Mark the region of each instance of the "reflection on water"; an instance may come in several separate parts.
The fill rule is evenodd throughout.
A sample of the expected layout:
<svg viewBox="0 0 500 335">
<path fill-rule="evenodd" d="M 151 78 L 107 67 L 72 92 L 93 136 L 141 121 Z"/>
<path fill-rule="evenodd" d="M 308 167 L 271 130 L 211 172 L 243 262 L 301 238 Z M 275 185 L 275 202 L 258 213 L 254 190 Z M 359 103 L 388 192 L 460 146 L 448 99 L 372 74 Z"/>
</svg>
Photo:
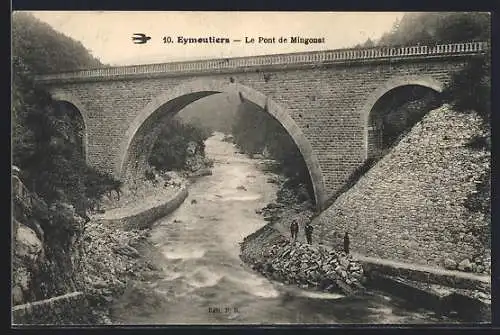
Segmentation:
<svg viewBox="0 0 500 335">
<path fill-rule="evenodd" d="M 126 303 L 134 307 L 118 309 L 114 316 L 115 321 L 130 324 L 209 324 L 218 323 L 275 324 L 308 323 L 334 324 L 341 323 L 409 323 L 440 322 L 438 318 L 430 312 L 421 310 L 408 310 L 389 297 L 379 294 L 363 297 L 345 297 L 339 294 L 305 291 L 294 286 L 272 282 L 245 267 L 239 258 L 239 243 L 248 235 L 264 225 L 265 221 L 254 211 L 274 199 L 276 184 L 266 183 L 267 176 L 256 168 L 255 161 L 236 153 L 231 143 L 221 142 L 221 134 L 206 140 L 206 153 L 216 160 L 212 175 L 201 178 L 190 187 L 189 196 L 179 209 L 156 224 L 152 232 L 152 240 L 161 251 L 163 272 L 160 279 L 142 285 L 147 294 L 155 295 L 161 301 L 145 299 Z M 191 204 L 192 199 L 196 199 L 196 204 Z"/>
</svg>

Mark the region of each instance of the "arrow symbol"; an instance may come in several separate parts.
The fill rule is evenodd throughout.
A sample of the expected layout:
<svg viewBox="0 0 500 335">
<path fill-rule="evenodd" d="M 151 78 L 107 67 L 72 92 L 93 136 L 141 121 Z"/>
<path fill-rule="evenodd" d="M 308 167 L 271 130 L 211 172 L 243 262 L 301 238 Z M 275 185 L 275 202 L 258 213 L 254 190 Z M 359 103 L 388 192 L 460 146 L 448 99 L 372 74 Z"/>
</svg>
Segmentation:
<svg viewBox="0 0 500 335">
<path fill-rule="evenodd" d="M 133 40 L 135 44 L 143 44 L 147 42 L 147 41 L 151 39 L 151 37 L 144 35 L 146 34 L 140 33 L 134 33 L 135 36 L 132 36 L 132 42 Z"/>
</svg>

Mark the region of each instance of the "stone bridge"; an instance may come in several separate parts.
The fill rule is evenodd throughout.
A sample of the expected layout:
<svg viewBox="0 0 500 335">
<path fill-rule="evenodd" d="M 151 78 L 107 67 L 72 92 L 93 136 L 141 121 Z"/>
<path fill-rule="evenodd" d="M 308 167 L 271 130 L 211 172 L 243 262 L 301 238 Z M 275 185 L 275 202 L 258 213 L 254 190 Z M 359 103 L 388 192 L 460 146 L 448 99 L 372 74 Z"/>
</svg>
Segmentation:
<svg viewBox="0 0 500 335">
<path fill-rule="evenodd" d="M 238 94 L 242 100 L 249 101 L 261 107 L 279 121 L 295 141 L 306 162 L 313 185 L 318 208 L 322 209 L 327 201 L 345 182 L 350 175 L 376 148 L 377 131 L 371 131 L 374 106 L 385 98 L 400 94 L 400 87 L 417 86 L 439 93 L 453 73 L 462 68 L 469 58 L 486 52 L 490 46 L 484 41 L 443 45 L 361 49 L 350 49 L 170 63 L 100 68 L 74 72 L 38 75 L 35 83 L 46 88 L 54 98 L 79 111 L 84 123 L 83 149 L 88 163 L 121 178 L 143 166 L 152 147 L 160 120 L 170 117 L 192 102 L 207 96 L 223 92 Z"/>
</svg>

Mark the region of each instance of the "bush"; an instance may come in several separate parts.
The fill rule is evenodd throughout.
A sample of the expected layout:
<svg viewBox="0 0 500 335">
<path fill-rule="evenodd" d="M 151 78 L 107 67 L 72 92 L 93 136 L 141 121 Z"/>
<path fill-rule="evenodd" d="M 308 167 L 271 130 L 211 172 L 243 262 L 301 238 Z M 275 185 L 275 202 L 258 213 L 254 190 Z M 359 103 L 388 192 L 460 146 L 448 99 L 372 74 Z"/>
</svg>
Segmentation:
<svg viewBox="0 0 500 335">
<path fill-rule="evenodd" d="M 482 56 L 473 58 L 469 61 L 466 67 L 462 70 L 453 74 L 451 79 L 443 91 L 442 96 L 443 102 L 448 103 L 452 106 L 454 110 L 465 113 L 476 112 L 483 118 L 485 125 L 489 125 L 491 116 L 491 62 L 490 55 L 488 54 L 484 57 Z"/>
</svg>

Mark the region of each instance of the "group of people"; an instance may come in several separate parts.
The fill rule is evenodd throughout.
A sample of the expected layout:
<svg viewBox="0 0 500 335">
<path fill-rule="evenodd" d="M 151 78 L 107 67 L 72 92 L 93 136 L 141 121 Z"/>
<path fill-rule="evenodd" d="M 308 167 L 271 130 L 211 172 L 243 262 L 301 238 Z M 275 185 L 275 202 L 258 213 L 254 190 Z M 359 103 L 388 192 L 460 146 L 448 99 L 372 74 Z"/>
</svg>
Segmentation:
<svg viewBox="0 0 500 335">
<path fill-rule="evenodd" d="M 312 240 L 313 226 L 308 221 L 304 227 L 304 233 L 308 244 L 312 244 Z M 294 242 L 295 240 L 296 242 L 299 229 L 299 225 L 297 221 L 298 220 L 292 220 L 292 222 L 290 226 L 291 238 Z M 349 249 L 350 241 L 349 237 L 348 232 L 345 232 L 344 239 L 344 252 L 349 255 Z"/>
<path fill-rule="evenodd" d="M 312 225 L 308 222 L 304 227 L 304 231 L 306 238 L 306 240 L 308 244 L 312 244 L 312 235 L 313 229 Z M 296 241 L 299 229 L 299 226 L 297 220 L 293 220 L 290 227 L 292 240 Z"/>
</svg>

